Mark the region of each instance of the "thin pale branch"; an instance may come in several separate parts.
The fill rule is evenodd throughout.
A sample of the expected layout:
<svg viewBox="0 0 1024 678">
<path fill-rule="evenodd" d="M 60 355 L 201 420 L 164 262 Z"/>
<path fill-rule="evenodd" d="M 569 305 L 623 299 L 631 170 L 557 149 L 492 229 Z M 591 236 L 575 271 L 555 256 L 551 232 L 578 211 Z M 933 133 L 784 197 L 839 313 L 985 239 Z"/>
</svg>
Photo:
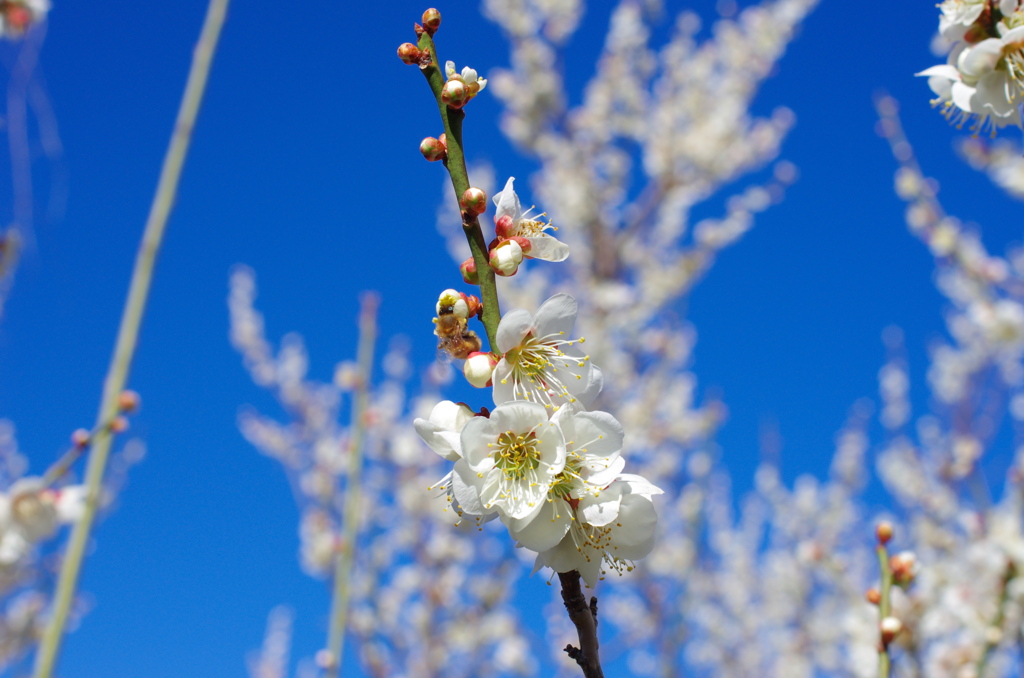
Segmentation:
<svg viewBox="0 0 1024 678">
<path fill-rule="evenodd" d="M 335 564 L 333 600 L 327 647 L 330 659 L 326 672 L 326 678 L 336 678 L 339 674 L 344 652 L 344 637 L 348 622 L 351 576 L 361 515 L 361 477 L 364 455 L 364 444 L 366 428 L 366 412 L 369 400 L 369 387 L 373 365 L 378 299 L 374 293 L 363 294 L 359 320 L 358 377 L 352 409 L 345 499 L 341 542 Z"/>
<path fill-rule="evenodd" d="M 87 492 L 83 514 L 75 524 L 63 559 L 52 611 L 36 657 L 33 675 L 37 678 L 49 678 L 53 673 L 61 645 L 66 620 L 73 600 L 86 547 L 97 510 L 112 439 L 111 431 L 102 424 L 112 420 L 119 410 L 119 398 L 126 384 L 153 275 L 156 261 L 169 215 L 175 199 L 182 170 L 228 5 L 229 0 L 210 0 L 199 41 L 194 51 L 191 68 L 136 260 L 113 355 L 104 386 L 94 439 L 86 471 Z"/>
</svg>

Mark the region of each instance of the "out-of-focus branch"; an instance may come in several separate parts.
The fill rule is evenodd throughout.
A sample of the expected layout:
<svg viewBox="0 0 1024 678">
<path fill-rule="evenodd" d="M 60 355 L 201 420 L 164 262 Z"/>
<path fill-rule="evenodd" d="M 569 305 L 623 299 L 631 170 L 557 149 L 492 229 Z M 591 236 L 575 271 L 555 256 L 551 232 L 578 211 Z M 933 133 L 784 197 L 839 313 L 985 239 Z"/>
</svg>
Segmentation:
<svg viewBox="0 0 1024 678">
<path fill-rule="evenodd" d="M 982 678 L 986 675 L 985 671 L 993 653 L 997 646 L 1002 635 L 1002 630 L 1006 617 L 1006 610 L 1009 599 L 1009 584 L 1017 575 L 1016 567 L 1012 560 L 1008 560 L 1000 585 L 1000 593 L 999 604 L 996 616 L 989 628 L 999 631 L 999 633 L 991 633 L 987 639 L 981 657 L 978 662 L 975 675 Z"/>
<path fill-rule="evenodd" d="M 878 672 L 878 678 L 889 678 L 891 669 L 891 658 L 889 652 L 889 643 L 885 636 L 884 624 L 891 614 L 891 593 L 893 582 L 893 575 L 889 560 L 888 551 L 883 543 L 879 543 L 876 550 L 880 571 L 880 598 L 878 606 L 879 610 L 880 630 Z"/>
<path fill-rule="evenodd" d="M 581 667 L 585 678 L 604 678 L 598 651 L 599 645 L 597 634 L 597 598 L 592 596 L 589 606 L 581 588 L 579 571 L 573 571 L 559 574 L 562 598 L 570 618 L 577 630 L 580 646 L 576 648 L 570 644 L 566 646 L 565 651 Z"/>
<path fill-rule="evenodd" d="M 55 595 L 53 609 L 35 661 L 34 678 L 48 678 L 52 675 L 60 648 L 65 624 L 77 586 L 78 577 L 98 505 L 112 438 L 110 428 L 102 425 L 116 417 L 134 353 L 156 261 L 168 218 L 176 196 L 179 181 L 229 0 L 210 0 L 199 41 L 195 49 L 187 82 L 135 263 L 112 360 L 104 385 L 97 426 L 86 471 L 87 492 L 83 514 L 75 524 L 63 561 Z"/>
<path fill-rule="evenodd" d="M 341 541 L 335 561 L 334 588 L 331 617 L 327 647 L 330 659 L 326 672 L 327 678 L 337 678 L 343 657 L 345 631 L 347 626 L 350 595 L 351 574 L 361 516 L 361 475 L 363 464 L 366 427 L 366 412 L 369 400 L 369 388 L 372 371 L 376 333 L 378 298 L 374 293 L 365 293 L 362 297 L 359 321 L 358 372 L 358 382 L 354 390 L 349 443 L 345 501 Z"/>
</svg>

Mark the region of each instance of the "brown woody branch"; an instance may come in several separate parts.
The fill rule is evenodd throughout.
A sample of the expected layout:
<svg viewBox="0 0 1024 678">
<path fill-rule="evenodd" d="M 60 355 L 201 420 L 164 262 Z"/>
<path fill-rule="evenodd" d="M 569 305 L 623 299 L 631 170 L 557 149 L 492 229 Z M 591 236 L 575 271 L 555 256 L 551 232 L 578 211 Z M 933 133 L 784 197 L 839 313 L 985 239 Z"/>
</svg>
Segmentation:
<svg viewBox="0 0 1024 678">
<path fill-rule="evenodd" d="M 604 678 L 598 651 L 599 643 L 597 635 L 597 597 L 591 597 L 589 605 L 581 589 L 579 572 L 574 570 L 566 573 L 559 573 L 562 598 L 570 618 L 577 630 L 580 648 L 568 644 L 564 650 L 581 668 L 585 678 Z"/>
</svg>

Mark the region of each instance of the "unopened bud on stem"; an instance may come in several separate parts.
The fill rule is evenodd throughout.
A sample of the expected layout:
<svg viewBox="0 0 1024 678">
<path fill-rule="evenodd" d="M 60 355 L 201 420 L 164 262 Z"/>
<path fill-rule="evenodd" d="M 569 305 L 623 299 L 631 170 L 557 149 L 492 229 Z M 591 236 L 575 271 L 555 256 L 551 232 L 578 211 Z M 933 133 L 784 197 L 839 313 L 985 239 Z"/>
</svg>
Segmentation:
<svg viewBox="0 0 1024 678">
<path fill-rule="evenodd" d="M 398 47 L 397 53 L 400 59 L 407 64 L 414 64 L 418 62 L 422 53 L 420 49 L 413 43 L 404 43 Z"/>
<path fill-rule="evenodd" d="M 427 137 L 422 140 L 420 144 L 419 149 L 424 158 L 432 162 L 442 160 L 446 154 L 446 147 L 439 139 L 432 137 Z"/>
<path fill-rule="evenodd" d="M 898 618 L 890 616 L 882 619 L 880 623 L 880 631 L 882 643 L 888 646 L 902 630 L 902 623 Z"/>
<path fill-rule="evenodd" d="M 137 411 L 140 406 L 141 398 L 137 392 L 130 390 L 124 390 L 119 396 L 118 405 L 120 410 L 125 413 L 133 413 Z"/>
<path fill-rule="evenodd" d="M 891 540 L 894 530 L 892 523 L 884 520 L 878 523 L 876 527 L 876 536 L 879 544 L 885 545 Z"/>
<path fill-rule="evenodd" d="M 422 14 L 422 23 L 425 30 L 432 36 L 438 29 L 441 23 L 441 13 L 435 8 L 429 8 Z"/>
<path fill-rule="evenodd" d="M 471 187 L 464 192 L 461 199 L 460 204 L 463 210 L 473 215 L 479 215 L 484 213 L 487 208 L 487 195 L 483 190 L 475 187 Z"/>
<path fill-rule="evenodd" d="M 492 385 L 492 373 L 498 361 L 491 354 L 482 352 L 474 352 L 468 356 L 464 365 L 464 375 L 471 385 L 478 388 L 484 388 Z"/>
<path fill-rule="evenodd" d="M 451 108 L 456 109 L 461 109 L 469 101 L 470 95 L 465 83 L 459 80 L 448 80 L 443 87 L 441 95 L 442 102 Z"/>
<path fill-rule="evenodd" d="M 479 285 L 479 276 L 475 261 L 471 256 L 460 265 L 460 271 L 466 284 Z"/>
<path fill-rule="evenodd" d="M 72 433 L 71 440 L 73 446 L 78 449 L 84 449 L 89 444 L 90 438 L 90 432 L 83 428 L 79 428 Z"/>
<path fill-rule="evenodd" d="M 876 588 L 870 588 L 866 593 L 865 597 L 868 602 L 874 605 L 879 605 L 881 601 L 881 595 L 880 591 Z"/>
</svg>

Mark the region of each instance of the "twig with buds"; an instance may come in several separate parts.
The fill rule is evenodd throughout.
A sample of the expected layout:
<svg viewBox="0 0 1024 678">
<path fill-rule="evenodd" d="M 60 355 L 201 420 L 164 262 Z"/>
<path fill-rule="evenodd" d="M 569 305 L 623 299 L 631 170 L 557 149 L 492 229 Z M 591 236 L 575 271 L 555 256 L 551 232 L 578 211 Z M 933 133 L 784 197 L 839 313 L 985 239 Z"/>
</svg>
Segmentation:
<svg viewBox="0 0 1024 678">
<path fill-rule="evenodd" d="M 889 652 L 889 645 L 902 628 L 899 620 L 891 615 L 891 593 L 893 582 L 893 573 L 886 545 L 891 540 L 893 533 L 893 525 L 887 521 L 881 521 L 876 528 L 876 534 L 878 542 L 876 549 L 879 564 L 881 581 L 877 597 L 877 602 L 879 610 L 879 625 L 880 633 L 878 649 L 879 654 L 878 673 L 878 678 L 889 678 L 891 670 L 891 658 Z M 869 601 L 873 598 L 869 591 Z"/>
<path fill-rule="evenodd" d="M 104 423 L 113 421 L 121 408 L 121 399 L 134 353 L 156 261 L 169 215 L 174 202 L 182 170 L 229 0 L 210 0 L 201 34 L 195 50 L 187 82 L 135 263 L 114 351 L 102 394 L 96 434 L 93 438 L 86 473 L 87 494 L 83 514 L 75 524 L 62 564 L 54 599 L 54 605 L 37 654 L 33 674 L 35 678 L 50 678 L 54 670 L 62 639 L 65 624 L 77 586 L 78 577 L 98 505 L 112 439 L 112 430 Z"/>
<path fill-rule="evenodd" d="M 455 193 L 459 197 L 463 226 L 476 268 L 483 306 L 481 317 L 492 349 L 497 345 L 496 338 L 497 327 L 501 317 L 494 272 L 489 265 L 488 249 L 479 222 L 478 217 L 486 206 L 486 195 L 482 201 L 477 193 L 483 192 L 470 186 L 463 149 L 462 126 L 465 115 L 461 107 L 451 105 L 445 92 L 446 82 L 440 66 L 432 36 L 440 25 L 441 18 L 436 9 L 429 9 L 423 14 L 424 27 L 417 26 L 419 34 L 418 47 L 422 56 L 418 62 L 435 98 L 443 122 L 446 148 L 444 163 L 449 173 Z"/>
<path fill-rule="evenodd" d="M 83 428 L 74 431 L 71 436 L 71 445 L 65 453 L 47 469 L 42 478 L 42 486 L 47 487 L 51 486 L 68 472 L 73 465 L 85 452 L 100 430 L 106 430 L 114 434 L 123 433 L 128 429 L 128 422 L 124 414 L 129 414 L 137 411 L 140 401 L 138 394 L 133 391 L 124 391 L 119 398 L 118 405 L 119 413 L 112 419 L 96 427 L 91 432 Z"/>
<path fill-rule="evenodd" d="M 351 571 L 361 515 L 361 476 L 364 454 L 363 443 L 366 431 L 366 413 L 369 400 L 369 387 L 373 363 L 378 297 L 370 292 L 362 296 L 359 320 L 359 344 L 357 352 L 358 372 L 358 382 L 355 387 L 351 416 L 351 434 L 349 442 L 345 505 L 343 517 L 342 538 L 335 561 L 334 584 L 331 619 L 328 637 L 328 663 L 325 673 L 327 678 L 334 678 L 339 675 L 343 655 L 344 637 L 347 626 L 350 595 Z"/>
</svg>

